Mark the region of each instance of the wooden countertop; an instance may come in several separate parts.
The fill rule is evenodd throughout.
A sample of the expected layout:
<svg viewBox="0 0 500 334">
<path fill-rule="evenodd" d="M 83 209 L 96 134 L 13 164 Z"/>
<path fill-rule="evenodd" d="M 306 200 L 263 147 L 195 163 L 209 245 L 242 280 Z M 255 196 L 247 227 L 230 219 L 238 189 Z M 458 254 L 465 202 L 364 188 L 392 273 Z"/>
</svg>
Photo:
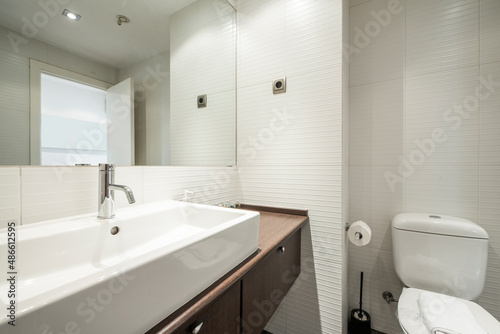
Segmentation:
<svg viewBox="0 0 500 334">
<path fill-rule="evenodd" d="M 201 311 L 238 281 L 249 271 L 271 253 L 271 251 L 309 221 L 306 210 L 295 210 L 248 205 L 243 204 L 241 208 L 247 210 L 260 211 L 259 239 L 258 244 L 259 250 L 242 263 L 171 315 L 146 332 L 146 334 L 169 334 L 189 324 L 195 320 L 194 317 L 197 312 Z"/>
</svg>

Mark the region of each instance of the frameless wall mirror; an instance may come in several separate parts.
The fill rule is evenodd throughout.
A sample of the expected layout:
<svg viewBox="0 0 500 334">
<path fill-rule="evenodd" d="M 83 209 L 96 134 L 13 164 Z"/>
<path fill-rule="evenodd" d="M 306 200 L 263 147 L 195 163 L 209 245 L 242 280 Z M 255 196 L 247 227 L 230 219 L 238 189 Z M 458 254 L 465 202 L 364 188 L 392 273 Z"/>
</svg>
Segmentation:
<svg viewBox="0 0 500 334">
<path fill-rule="evenodd" d="M 227 0 L 155 0 L 127 1 L 123 0 L 87 1 L 50 0 L 32 1 L 0 0 L 0 161 L 0 165 L 93 165 L 103 162 L 125 165 L 234 165 L 236 152 L 236 19 L 234 9 Z M 204 108 L 198 108 L 198 98 L 205 95 Z"/>
</svg>

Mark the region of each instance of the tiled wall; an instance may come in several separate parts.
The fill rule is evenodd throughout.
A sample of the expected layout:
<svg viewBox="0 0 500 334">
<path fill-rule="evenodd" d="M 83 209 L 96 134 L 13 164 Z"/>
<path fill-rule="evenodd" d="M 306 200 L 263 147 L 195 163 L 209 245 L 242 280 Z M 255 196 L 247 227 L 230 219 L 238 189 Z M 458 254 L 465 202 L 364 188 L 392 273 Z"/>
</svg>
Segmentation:
<svg viewBox="0 0 500 334">
<path fill-rule="evenodd" d="M 500 215 L 500 134 L 500 2 L 492 0 L 443 1 L 423 0 L 415 1 L 351 0 L 350 17 L 350 51 L 351 56 L 350 77 L 350 221 L 362 219 L 370 225 L 373 231 L 372 244 L 362 248 L 352 246 L 349 250 L 350 301 L 352 309 L 358 307 L 359 271 L 365 271 L 364 306 L 371 315 L 374 328 L 389 334 L 402 332 L 395 315 L 396 305 L 388 305 L 381 297 L 383 291 L 390 290 L 398 299 L 402 286 L 393 269 L 390 221 L 398 212 L 428 212 L 465 217 L 483 226 L 490 235 L 489 260 L 485 290 L 478 302 L 500 320 L 500 225 L 497 220 Z M 434 134 L 441 132 L 446 139 L 430 144 Z M 475 99 L 476 87 L 480 87 L 481 99 Z M 488 82 L 490 75 L 495 84 L 484 84 L 482 77 Z M 411 166 L 405 165 L 404 160 L 410 161 Z"/>
<path fill-rule="evenodd" d="M 302 233 L 302 273 L 266 329 L 275 334 L 342 333 L 342 323 L 346 316 L 342 308 L 343 233 L 342 188 L 342 120 L 342 2 L 334 0 L 244 0 L 238 2 L 238 106 L 237 110 L 238 162 L 243 198 L 246 203 L 309 209 L 310 223 Z M 287 76 L 287 93 L 272 95 L 272 80 Z"/>
<path fill-rule="evenodd" d="M 4 227 L 8 219 L 17 219 L 22 225 L 48 220 L 89 213 L 97 213 L 98 191 L 98 167 L 0 167 L 0 228 Z M 241 199 L 241 193 L 237 168 L 217 167 L 117 167 L 115 177 L 116 184 L 125 184 L 133 190 L 137 205 L 169 199 L 180 200 L 183 196 L 184 190 L 190 190 L 194 192 L 193 199 L 199 203 L 212 204 L 222 201 Z M 129 206 L 124 194 L 115 192 L 116 208 Z"/>
<path fill-rule="evenodd" d="M 170 92 L 171 102 L 170 119 L 171 125 L 170 130 L 171 150 L 170 161 L 172 165 L 235 165 L 235 136 L 236 78 L 236 50 L 235 12 L 232 6 L 225 0 L 199 0 L 175 13 L 171 16 L 170 45 L 170 60 L 171 79 Z M 207 107 L 197 108 L 197 96 L 207 94 Z"/>
<path fill-rule="evenodd" d="M 29 58 L 34 59 L 110 83 L 115 83 L 117 74 L 115 69 L 99 64 L 61 49 L 33 39 L 22 38 L 22 43 L 12 43 L 12 41 L 19 41 L 22 36 L 0 26 L 0 151 L 0 165 L 12 165 L 29 164 Z"/>
<path fill-rule="evenodd" d="M 342 141 L 343 158 L 342 165 L 342 222 L 350 222 L 349 211 L 349 107 L 349 97 L 350 93 L 349 86 L 350 81 L 349 74 L 349 67 L 350 58 L 348 54 L 344 53 L 342 60 L 342 116 L 343 114 Z M 343 233 L 343 262 L 342 277 L 343 283 L 342 290 L 343 294 L 342 301 L 342 305 L 344 312 L 342 319 L 343 323 L 343 332 L 345 333 L 348 327 L 349 311 L 349 264 L 348 257 L 349 241 L 347 238 L 347 233 Z M 349 0 L 343 0 L 342 21 L 342 44 L 345 45 L 349 43 Z"/>
</svg>

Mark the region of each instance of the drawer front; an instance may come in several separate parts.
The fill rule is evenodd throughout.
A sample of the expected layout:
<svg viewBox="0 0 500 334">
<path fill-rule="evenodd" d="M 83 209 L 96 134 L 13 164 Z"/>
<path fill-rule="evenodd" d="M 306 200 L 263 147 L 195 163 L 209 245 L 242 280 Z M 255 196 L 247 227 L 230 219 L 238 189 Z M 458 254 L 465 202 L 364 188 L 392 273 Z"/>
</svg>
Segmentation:
<svg viewBox="0 0 500 334">
<path fill-rule="evenodd" d="M 241 324 L 242 330 L 242 334 L 260 334 L 271 317 L 300 273 L 300 254 L 301 230 L 298 230 L 280 245 L 263 261 L 254 268 L 243 278 L 242 285 L 242 319 Z"/>
<path fill-rule="evenodd" d="M 181 329 L 174 332 L 174 334 L 239 334 L 240 300 L 240 282 L 236 282 L 233 286 L 220 297 L 209 305 L 208 308 L 195 314 L 194 319 L 191 324 Z"/>
</svg>

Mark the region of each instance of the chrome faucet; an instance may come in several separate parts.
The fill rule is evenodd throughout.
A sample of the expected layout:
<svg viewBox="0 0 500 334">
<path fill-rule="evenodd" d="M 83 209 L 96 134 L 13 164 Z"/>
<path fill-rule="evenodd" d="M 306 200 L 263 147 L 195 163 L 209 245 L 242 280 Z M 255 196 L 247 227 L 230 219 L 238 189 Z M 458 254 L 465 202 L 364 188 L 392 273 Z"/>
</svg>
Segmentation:
<svg viewBox="0 0 500 334">
<path fill-rule="evenodd" d="M 135 203 L 135 199 L 132 191 L 129 187 L 122 185 L 118 185 L 114 184 L 114 177 L 115 165 L 111 164 L 99 164 L 99 177 L 98 192 L 99 190 L 98 199 L 98 218 L 104 219 L 108 219 L 114 217 L 114 191 L 119 190 L 124 192 L 130 204 Z"/>
</svg>

